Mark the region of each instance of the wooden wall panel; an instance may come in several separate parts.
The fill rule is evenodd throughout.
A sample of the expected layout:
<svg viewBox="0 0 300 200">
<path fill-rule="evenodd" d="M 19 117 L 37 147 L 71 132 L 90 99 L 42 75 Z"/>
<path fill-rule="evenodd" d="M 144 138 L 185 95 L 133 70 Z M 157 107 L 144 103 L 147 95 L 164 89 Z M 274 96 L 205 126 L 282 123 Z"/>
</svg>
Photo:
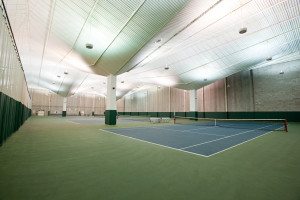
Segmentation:
<svg viewBox="0 0 300 200">
<path fill-rule="evenodd" d="M 204 87 L 204 102 L 205 112 L 225 112 L 225 84 L 224 79 L 220 80 L 219 80 L 209 85 Z"/>
</svg>

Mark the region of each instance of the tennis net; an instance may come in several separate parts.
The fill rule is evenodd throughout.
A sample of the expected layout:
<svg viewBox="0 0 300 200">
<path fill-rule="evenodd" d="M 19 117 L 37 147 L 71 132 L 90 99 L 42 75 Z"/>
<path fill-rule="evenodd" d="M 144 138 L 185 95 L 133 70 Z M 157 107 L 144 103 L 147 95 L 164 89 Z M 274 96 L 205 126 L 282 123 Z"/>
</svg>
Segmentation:
<svg viewBox="0 0 300 200">
<path fill-rule="evenodd" d="M 175 116 L 174 119 L 174 124 L 190 125 L 197 126 L 210 126 L 223 127 L 241 129 L 250 129 L 248 130 L 254 129 L 272 131 L 288 131 L 287 124 L 287 120 L 283 119 L 223 119 L 205 118 L 201 118 L 185 117 Z"/>
</svg>

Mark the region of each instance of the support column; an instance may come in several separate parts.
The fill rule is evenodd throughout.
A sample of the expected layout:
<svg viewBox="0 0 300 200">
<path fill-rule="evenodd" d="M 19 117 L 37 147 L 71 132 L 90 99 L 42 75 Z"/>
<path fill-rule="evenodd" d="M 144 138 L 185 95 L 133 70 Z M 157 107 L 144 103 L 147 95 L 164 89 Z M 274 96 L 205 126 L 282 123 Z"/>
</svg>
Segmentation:
<svg viewBox="0 0 300 200">
<path fill-rule="evenodd" d="M 107 78 L 107 90 L 106 103 L 105 120 L 105 124 L 110 125 L 114 125 L 116 124 L 117 110 L 116 91 L 116 76 L 114 75 L 109 75 Z"/>
<path fill-rule="evenodd" d="M 190 106 L 189 111 L 189 117 L 198 117 L 197 106 L 197 90 L 189 90 L 189 97 L 190 103 L 189 108 Z"/>
<path fill-rule="evenodd" d="M 64 97 L 63 100 L 63 106 L 62 117 L 66 117 L 67 105 L 67 97 Z"/>
</svg>

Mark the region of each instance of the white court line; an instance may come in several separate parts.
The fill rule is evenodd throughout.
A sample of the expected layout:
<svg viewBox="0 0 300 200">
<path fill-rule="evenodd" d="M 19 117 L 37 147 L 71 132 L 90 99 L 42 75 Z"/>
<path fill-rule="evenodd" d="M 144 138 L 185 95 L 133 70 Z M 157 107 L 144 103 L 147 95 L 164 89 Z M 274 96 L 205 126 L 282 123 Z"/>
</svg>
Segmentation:
<svg viewBox="0 0 300 200">
<path fill-rule="evenodd" d="M 74 122 L 69 120 L 66 120 L 69 122 L 75 124 L 82 124 L 80 123 Z"/>
<path fill-rule="evenodd" d="M 193 145 L 192 145 L 185 147 L 181 148 L 182 150 L 185 149 L 193 147 L 198 146 L 209 143 L 217 141 L 228 138 L 233 137 L 235 136 L 244 134 L 250 132 L 264 128 L 271 126 L 273 125 L 269 125 L 267 126 L 262 127 L 255 129 L 246 131 L 236 134 L 232 135 L 217 139 L 201 143 Z"/>
<path fill-rule="evenodd" d="M 199 130 L 203 129 L 216 128 L 218 126 L 206 126 L 208 127 L 204 127 L 193 129 L 188 129 L 189 131 L 192 130 Z"/>
<path fill-rule="evenodd" d="M 209 156 L 204 155 L 191 152 L 180 149 L 175 148 L 168 146 L 163 145 L 155 143 L 154 143 L 140 139 L 128 136 L 127 136 L 120 134 L 109 131 L 103 129 L 99 129 L 99 130 L 109 133 L 120 136 L 128 138 L 139 141 L 155 145 L 162 147 L 167 148 L 174 150 L 177 150 L 178 151 L 187 153 L 199 156 L 207 157 Z"/>
<path fill-rule="evenodd" d="M 240 145 L 251 141 L 257 138 L 264 136 L 273 132 L 275 131 L 270 131 L 268 132 L 267 132 L 263 134 L 250 139 L 243 142 L 227 148 L 217 152 L 209 155 L 210 156 L 206 156 L 209 157 L 215 155 L 230 149 L 236 147 Z M 280 127 L 280 128 L 274 129 L 277 130 L 281 128 L 283 127 Z"/>
<path fill-rule="evenodd" d="M 177 130 L 164 128 L 154 127 L 149 127 L 152 128 L 166 130 L 168 130 L 178 132 L 187 133 L 190 132 L 188 133 L 193 133 L 195 132 L 191 132 L 188 130 L 183 131 L 181 130 Z M 201 134 L 206 135 L 222 136 L 227 136 L 225 135 L 212 134 L 206 133 L 196 133 L 194 134 L 198 134 L 203 135 Z M 194 128 L 193 130 L 195 130 Z"/>
</svg>

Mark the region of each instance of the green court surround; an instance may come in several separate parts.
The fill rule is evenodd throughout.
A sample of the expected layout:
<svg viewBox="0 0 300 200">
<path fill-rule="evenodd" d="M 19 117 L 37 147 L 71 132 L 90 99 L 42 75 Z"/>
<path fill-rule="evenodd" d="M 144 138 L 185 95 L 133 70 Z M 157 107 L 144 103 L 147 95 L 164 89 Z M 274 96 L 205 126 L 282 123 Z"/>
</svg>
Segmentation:
<svg viewBox="0 0 300 200">
<path fill-rule="evenodd" d="M 173 150 L 115 135 L 98 130 L 111 127 L 106 125 L 83 125 L 71 123 L 66 118 L 56 117 L 31 117 L 0 149 L 0 199 L 39 199 L 150 199 L 215 199 L 230 200 L 234 199 L 253 200 L 297 200 L 300 196 L 300 161 L 299 157 L 300 123 L 290 123 L 288 133 L 282 132 L 275 132 L 256 139 L 211 157 L 207 158 Z M 131 126 L 127 124 L 112 126 L 117 127 Z"/>
</svg>

